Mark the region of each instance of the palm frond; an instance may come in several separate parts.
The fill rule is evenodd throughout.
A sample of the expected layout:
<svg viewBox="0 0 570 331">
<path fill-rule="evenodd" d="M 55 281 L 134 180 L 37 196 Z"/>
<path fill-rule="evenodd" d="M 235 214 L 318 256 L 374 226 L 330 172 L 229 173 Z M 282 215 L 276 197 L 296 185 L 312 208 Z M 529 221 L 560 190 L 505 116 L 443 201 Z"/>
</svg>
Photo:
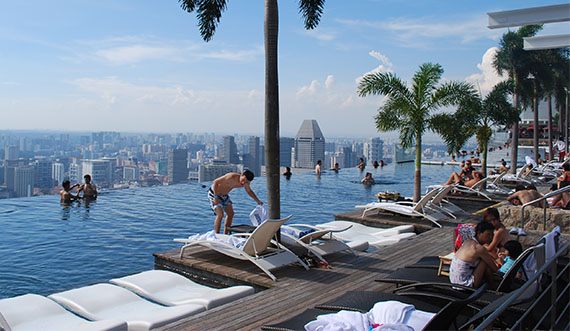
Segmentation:
<svg viewBox="0 0 570 331">
<path fill-rule="evenodd" d="M 191 13 L 195 10 L 197 14 L 198 24 L 201 36 L 206 42 L 211 40 L 219 23 L 222 13 L 226 8 L 226 0 L 179 0 L 182 9 L 190 13 Z"/>
<path fill-rule="evenodd" d="M 299 10 L 304 20 L 305 28 L 309 30 L 315 28 L 319 24 L 321 16 L 323 12 L 324 4 L 325 0 L 299 0 Z"/>
</svg>

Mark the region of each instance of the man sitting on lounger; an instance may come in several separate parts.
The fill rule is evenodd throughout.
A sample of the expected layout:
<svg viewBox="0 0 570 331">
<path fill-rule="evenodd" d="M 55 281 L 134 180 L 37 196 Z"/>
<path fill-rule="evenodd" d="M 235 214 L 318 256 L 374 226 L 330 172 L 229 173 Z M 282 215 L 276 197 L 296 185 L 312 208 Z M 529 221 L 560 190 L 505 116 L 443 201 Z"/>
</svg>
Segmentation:
<svg viewBox="0 0 570 331">
<path fill-rule="evenodd" d="M 484 245 L 490 243 L 493 237 L 494 228 L 492 224 L 483 220 L 476 226 L 475 233 L 476 231 L 475 240 L 471 239 L 465 240 L 461 247 L 455 254 L 450 267 L 450 279 L 451 283 L 477 288 L 485 282 L 491 283 L 493 279 L 493 275 L 498 269 L 494 259 L 487 250 Z"/>
<path fill-rule="evenodd" d="M 235 188 L 243 187 L 250 196 L 254 200 L 261 205 L 263 204 L 257 197 L 250 187 L 250 183 L 254 178 L 254 174 L 249 170 L 245 170 L 242 174 L 236 173 L 229 173 L 214 180 L 214 181 L 208 192 L 208 200 L 209 198 L 211 208 L 216 216 L 214 227 L 216 233 L 220 233 L 221 227 L 221 223 L 225 209 L 226 215 L 224 226 L 224 234 L 228 234 L 229 227 L 231 227 L 234 211 L 232 206 L 232 202 L 229 196 L 230 191 Z"/>
</svg>

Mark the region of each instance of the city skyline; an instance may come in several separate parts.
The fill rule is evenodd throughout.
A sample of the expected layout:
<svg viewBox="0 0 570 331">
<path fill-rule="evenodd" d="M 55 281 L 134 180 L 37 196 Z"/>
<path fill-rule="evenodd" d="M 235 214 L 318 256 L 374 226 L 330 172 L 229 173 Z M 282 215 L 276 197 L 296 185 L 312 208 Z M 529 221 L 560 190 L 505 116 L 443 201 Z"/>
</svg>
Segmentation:
<svg viewBox="0 0 570 331">
<path fill-rule="evenodd" d="M 200 38 L 195 15 L 184 12 L 177 1 L 154 3 L 150 2 L 120 1 L 79 2 L 62 0 L 53 2 L 7 3 L 1 15 L 0 40 L 3 44 L 0 59 L 4 65 L 0 79 L 0 130 L 48 130 L 70 132 L 112 131 L 130 133 L 155 132 L 159 133 L 202 132 L 263 136 L 264 110 L 263 4 L 229 1 L 212 42 L 206 43 Z M 487 12 L 556 4 L 560 1 L 481 1 L 473 3 L 446 1 L 427 1 L 419 3 L 371 0 L 346 3 L 327 0 L 320 24 L 314 31 L 304 31 L 296 0 L 280 2 L 279 66 L 281 136 L 292 137 L 304 119 L 316 119 L 326 137 L 387 137 L 377 132 L 373 119 L 382 97 L 359 98 L 356 93 L 357 80 L 368 72 L 393 72 L 407 82 L 423 62 L 438 62 L 445 68 L 444 80 L 467 80 L 477 85 L 484 94 L 498 79 L 490 65 L 499 38 L 507 29 L 491 30 L 487 28 Z M 554 34 L 568 31 L 569 23 L 548 24 L 540 34 Z"/>
</svg>

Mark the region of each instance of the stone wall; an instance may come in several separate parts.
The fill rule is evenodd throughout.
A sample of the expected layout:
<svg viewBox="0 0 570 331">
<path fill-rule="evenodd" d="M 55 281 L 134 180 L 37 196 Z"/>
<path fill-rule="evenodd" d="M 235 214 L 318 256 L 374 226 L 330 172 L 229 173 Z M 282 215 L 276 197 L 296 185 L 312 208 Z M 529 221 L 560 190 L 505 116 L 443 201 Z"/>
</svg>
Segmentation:
<svg viewBox="0 0 570 331">
<path fill-rule="evenodd" d="M 560 226 L 562 233 L 570 234 L 570 211 L 568 210 L 546 208 L 546 229 L 543 228 L 544 220 L 544 209 L 530 206 L 525 208 L 525 213 L 524 226 L 525 230 L 550 231 L 556 226 Z M 520 227 L 522 206 L 503 206 L 498 208 L 502 221 L 508 229 L 515 227 Z"/>
</svg>

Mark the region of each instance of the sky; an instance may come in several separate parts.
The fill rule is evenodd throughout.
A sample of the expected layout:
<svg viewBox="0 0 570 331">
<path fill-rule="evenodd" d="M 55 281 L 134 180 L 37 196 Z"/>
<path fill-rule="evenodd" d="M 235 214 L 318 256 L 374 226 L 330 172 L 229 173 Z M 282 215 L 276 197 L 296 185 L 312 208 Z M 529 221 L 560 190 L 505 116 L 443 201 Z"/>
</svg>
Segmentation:
<svg viewBox="0 0 570 331">
<path fill-rule="evenodd" d="M 181 9 L 178 1 L 120 0 L 64 0 L 42 1 L 4 1 L 0 15 L 0 130 L 110 131 L 171 133 L 182 132 L 211 132 L 227 134 L 264 135 L 264 62 L 263 27 L 264 3 L 260 0 L 229 0 L 213 39 L 206 43 L 200 36 L 195 13 L 189 14 Z M 440 63 L 445 70 L 443 81 L 464 80 L 474 83 L 484 93 L 500 80 L 492 68 L 491 62 L 500 38 L 508 29 L 489 30 L 486 12 L 491 12 L 565 3 L 561 1 L 492 0 L 464 1 L 327 0 L 319 26 L 311 31 L 305 30 L 296 0 L 279 0 L 279 44 L 280 136 L 294 136 L 304 119 L 316 119 L 325 136 L 346 137 L 381 136 L 375 127 L 374 116 L 384 100 L 381 96 L 358 97 L 357 86 L 360 78 L 370 72 L 391 72 L 408 83 L 422 62 Z M 541 34 L 569 33 L 569 23 L 547 24 Z"/>
</svg>

